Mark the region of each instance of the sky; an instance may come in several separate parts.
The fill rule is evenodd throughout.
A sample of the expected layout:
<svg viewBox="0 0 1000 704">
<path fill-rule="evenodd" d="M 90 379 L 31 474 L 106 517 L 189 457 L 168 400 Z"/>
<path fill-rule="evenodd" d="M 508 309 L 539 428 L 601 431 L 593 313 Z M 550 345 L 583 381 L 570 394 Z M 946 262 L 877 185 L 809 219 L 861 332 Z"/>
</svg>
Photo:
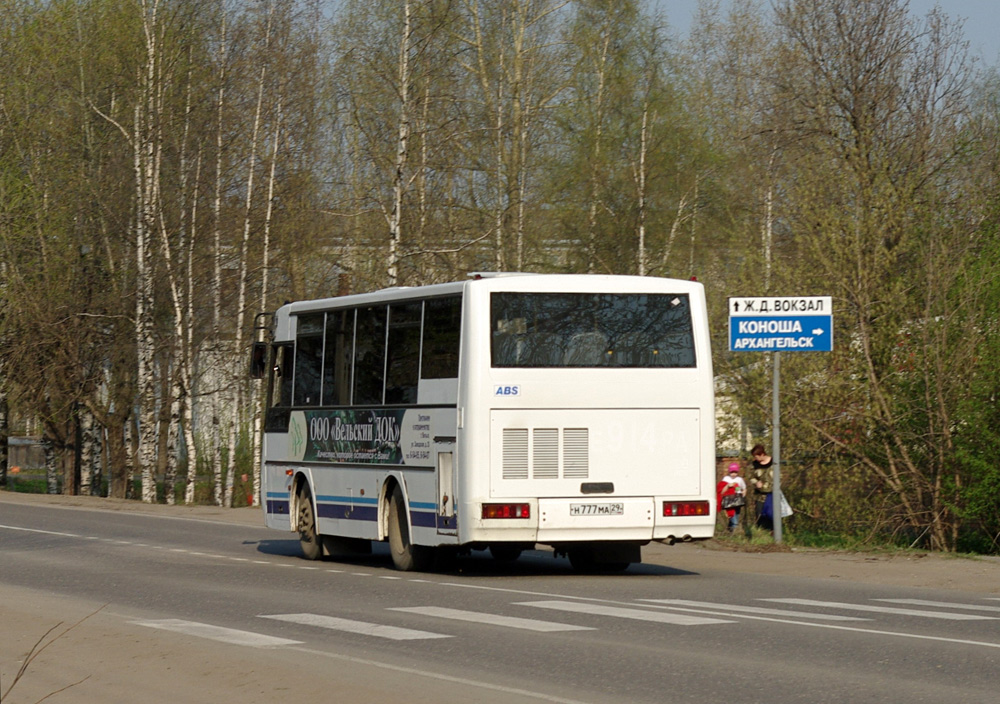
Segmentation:
<svg viewBox="0 0 1000 704">
<path fill-rule="evenodd" d="M 955 19 L 965 18 L 964 31 L 966 39 L 970 42 L 970 54 L 977 57 L 988 65 L 1000 65 L 1000 0 L 910 0 L 909 4 L 911 13 L 921 17 L 926 15 L 930 10 L 939 5 L 947 15 Z M 653 4 L 662 10 L 678 36 L 685 36 L 690 26 L 698 4 L 698 0 L 654 0 Z"/>
</svg>

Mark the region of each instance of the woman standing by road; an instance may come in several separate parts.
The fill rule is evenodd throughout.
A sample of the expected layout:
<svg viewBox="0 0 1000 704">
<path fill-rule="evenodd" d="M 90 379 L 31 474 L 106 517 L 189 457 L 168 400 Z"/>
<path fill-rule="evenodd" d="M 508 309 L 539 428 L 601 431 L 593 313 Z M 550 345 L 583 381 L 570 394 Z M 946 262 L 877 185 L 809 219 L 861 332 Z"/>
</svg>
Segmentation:
<svg viewBox="0 0 1000 704">
<path fill-rule="evenodd" d="M 763 501 L 757 501 L 757 525 L 762 528 L 773 531 L 773 505 L 772 501 L 773 481 L 773 458 L 767 454 L 762 444 L 756 444 L 750 452 L 753 459 L 753 472 L 751 476 L 751 483 L 754 487 L 756 494 L 763 497 Z"/>
</svg>

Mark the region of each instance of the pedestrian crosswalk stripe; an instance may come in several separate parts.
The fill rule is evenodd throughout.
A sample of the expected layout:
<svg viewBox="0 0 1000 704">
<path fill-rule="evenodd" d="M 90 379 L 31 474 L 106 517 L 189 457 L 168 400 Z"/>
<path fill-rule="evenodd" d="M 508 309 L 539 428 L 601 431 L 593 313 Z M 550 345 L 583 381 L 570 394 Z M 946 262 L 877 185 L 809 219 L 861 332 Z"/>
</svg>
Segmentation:
<svg viewBox="0 0 1000 704">
<path fill-rule="evenodd" d="M 733 623 L 733 621 L 674 613 L 641 609 L 610 606 L 601 604 L 561 601 L 536 601 L 532 602 L 518 602 L 516 605 L 587 614 L 671 624 L 676 625 L 700 625 Z"/>
<path fill-rule="evenodd" d="M 971 610 L 993 612 L 1000 612 L 1000 606 L 996 606 L 973 604 L 963 604 L 948 602 L 941 602 L 928 600 L 914 599 L 905 599 L 901 598 L 893 599 L 883 598 L 885 599 L 874 599 L 874 601 L 913 605 L 916 606 L 926 606 L 947 608 L 963 610 Z"/>
<path fill-rule="evenodd" d="M 753 606 L 744 606 L 719 603 L 702 602 L 677 599 L 643 599 L 639 601 L 672 606 L 680 606 L 700 608 L 708 608 L 736 614 L 745 613 L 760 615 L 795 616 L 812 618 L 817 620 L 838 621 L 862 621 L 871 620 L 866 618 L 829 614 L 824 614 L 775 609 Z"/>
<path fill-rule="evenodd" d="M 345 619 L 320 614 L 298 613 L 291 614 L 259 615 L 263 618 L 340 631 L 394 640 L 414 640 L 447 638 L 452 637 L 448 635 L 383 625 L 368 622 Z"/>
<path fill-rule="evenodd" d="M 849 610 L 912 616 L 948 620 L 994 620 L 994 617 L 969 614 L 959 614 L 875 606 L 804 599 L 784 598 L 766 598 L 760 600 L 769 602 L 784 603 L 807 606 L 837 608 Z"/>
<path fill-rule="evenodd" d="M 406 607 L 390 608 L 389 610 L 463 621 L 542 632 L 595 630 L 589 627 L 531 619 L 478 612 L 465 611 L 442 607 L 426 606 L 428 607 Z"/>
<path fill-rule="evenodd" d="M 301 644 L 302 641 L 291 640 L 250 632 L 177 619 L 167 619 L 148 621 L 132 621 L 136 625 L 170 631 L 232 644 L 253 647 L 275 647 Z"/>
</svg>

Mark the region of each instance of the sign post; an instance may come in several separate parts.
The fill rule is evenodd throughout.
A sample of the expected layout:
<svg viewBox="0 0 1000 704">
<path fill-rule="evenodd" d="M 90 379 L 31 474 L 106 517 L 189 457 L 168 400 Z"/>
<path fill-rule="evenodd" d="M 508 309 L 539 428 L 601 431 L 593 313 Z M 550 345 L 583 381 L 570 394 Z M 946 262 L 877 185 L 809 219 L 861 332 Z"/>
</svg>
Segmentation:
<svg viewBox="0 0 1000 704">
<path fill-rule="evenodd" d="M 780 351 L 833 351 L 832 296 L 812 297 L 734 297 L 729 299 L 729 327 L 730 351 L 773 351 L 772 442 L 773 479 L 772 504 L 775 543 L 782 543 L 782 515 L 780 432 Z"/>
</svg>

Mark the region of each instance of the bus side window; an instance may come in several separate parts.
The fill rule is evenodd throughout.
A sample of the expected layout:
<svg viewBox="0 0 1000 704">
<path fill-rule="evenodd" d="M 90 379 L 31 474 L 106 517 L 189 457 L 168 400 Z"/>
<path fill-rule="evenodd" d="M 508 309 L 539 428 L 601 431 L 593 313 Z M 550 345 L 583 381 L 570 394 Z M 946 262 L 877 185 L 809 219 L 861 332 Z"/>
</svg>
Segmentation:
<svg viewBox="0 0 1000 704">
<path fill-rule="evenodd" d="M 425 304 L 421 368 L 421 379 L 442 379 L 458 377 L 461 317 L 461 296 L 427 300 Z"/>
<path fill-rule="evenodd" d="M 322 378 L 324 315 L 320 314 L 299 316 L 295 352 L 294 383 L 293 404 L 299 406 L 320 406 L 321 383 Z"/>
<path fill-rule="evenodd" d="M 354 310 L 331 311 L 327 315 L 323 369 L 323 406 L 338 405 L 349 405 L 351 401 L 351 374 L 354 340 Z"/>
<path fill-rule="evenodd" d="M 388 339 L 386 367 L 385 404 L 416 404 L 420 356 L 422 303 L 416 303 L 391 304 L 389 308 Z"/>
<path fill-rule="evenodd" d="M 353 404 L 359 405 L 382 404 L 385 366 L 386 320 L 386 305 L 357 309 L 356 337 L 354 355 L 354 381 Z"/>
</svg>

